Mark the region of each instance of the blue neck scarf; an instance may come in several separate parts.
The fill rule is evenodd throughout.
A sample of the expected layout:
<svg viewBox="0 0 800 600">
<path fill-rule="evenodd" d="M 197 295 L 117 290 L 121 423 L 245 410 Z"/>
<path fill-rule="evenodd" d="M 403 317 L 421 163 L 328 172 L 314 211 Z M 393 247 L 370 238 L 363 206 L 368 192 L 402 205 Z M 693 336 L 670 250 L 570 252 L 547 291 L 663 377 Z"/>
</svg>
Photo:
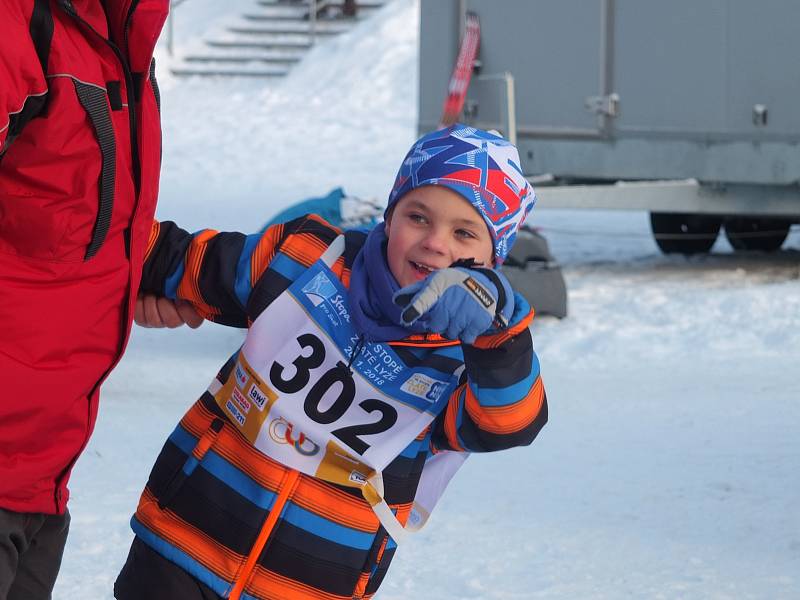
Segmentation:
<svg viewBox="0 0 800 600">
<path fill-rule="evenodd" d="M 388 266 L 386 256 L 386 237 L 384 223 L 379 223 L 370 231 L 363 246 L 357 255 L 352 266 L 349 291 L 349 304 L 352 322 L 359 334 L 363 335 L 366 341 L 375 342 L 399 340 L 412 334 L 425 332 L 424 326 L 418 322 L 408 327 L 400 325 L 401 309 L 392 302 L 393 295 L 400 289 Z"/>
</svg>

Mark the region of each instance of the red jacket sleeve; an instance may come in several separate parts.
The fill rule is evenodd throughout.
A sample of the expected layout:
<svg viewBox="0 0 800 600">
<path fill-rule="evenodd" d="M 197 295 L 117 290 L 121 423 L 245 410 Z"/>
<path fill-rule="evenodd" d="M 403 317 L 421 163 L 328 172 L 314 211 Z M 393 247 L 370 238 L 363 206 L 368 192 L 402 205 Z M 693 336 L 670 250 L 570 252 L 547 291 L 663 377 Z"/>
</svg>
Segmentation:
<svg viewBox="0 0 800 600">
<path fill-rule="evenodd" d="M 0 34 L 0 156 L 6 151 L 27 120 L 43 106 L 47 92 L 47 85 L 42 67 L 30 31 L 30 23 L 34 8 L 34 2 L 21 2 L 17 0 L 0 0 L 0 20 L 2 20 L 2 34 Z"/>
</svg>

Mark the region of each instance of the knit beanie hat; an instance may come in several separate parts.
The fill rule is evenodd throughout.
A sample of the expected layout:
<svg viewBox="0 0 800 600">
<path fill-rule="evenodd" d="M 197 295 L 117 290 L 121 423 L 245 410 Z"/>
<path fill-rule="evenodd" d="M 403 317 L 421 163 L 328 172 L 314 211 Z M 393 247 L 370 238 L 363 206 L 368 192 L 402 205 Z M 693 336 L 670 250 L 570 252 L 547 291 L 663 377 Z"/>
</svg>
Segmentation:
<svg viewBox="0 0 800 600">
<path fill-rule="evenodd" d="M 487 224 L 493 242 L 495 261 L 498 266 L 505 260 L 514 242 L 518 230 L 535 204 L 536 197 L 532 187 L 523 175 L 517 150 L 513 144 L 496 134 L 460 124 L 426 134 L 413 145 L 403 161 L 390 194 L 385 217 L 399 199 L 412 190 L 422 186 L 433 185 L 444 186 L 463 196 L 479 213 Z"/>
</svg>

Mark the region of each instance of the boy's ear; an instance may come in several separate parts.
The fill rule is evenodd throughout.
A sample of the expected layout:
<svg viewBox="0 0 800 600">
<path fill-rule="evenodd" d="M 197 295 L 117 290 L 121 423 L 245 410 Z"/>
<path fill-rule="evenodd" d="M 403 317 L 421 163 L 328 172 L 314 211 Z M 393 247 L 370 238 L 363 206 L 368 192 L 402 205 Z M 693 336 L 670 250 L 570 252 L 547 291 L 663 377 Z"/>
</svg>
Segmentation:
<svg viewBox="0 0 800 600">
<path fill-rule="evenodd" d="M 384 220 L 385 224 L 384 231 L 388 239 L 389 231 L 394 211 L 395 206 L 392 206 L 387 213 Z"/>
</svg>

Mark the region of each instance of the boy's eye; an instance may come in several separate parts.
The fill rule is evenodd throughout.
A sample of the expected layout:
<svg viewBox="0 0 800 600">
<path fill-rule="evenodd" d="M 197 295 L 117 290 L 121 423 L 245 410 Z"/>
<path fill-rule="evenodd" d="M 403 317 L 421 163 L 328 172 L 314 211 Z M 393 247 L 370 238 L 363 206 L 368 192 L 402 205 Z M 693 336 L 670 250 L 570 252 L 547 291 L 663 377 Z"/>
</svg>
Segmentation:
<svg viewBox="0 0 800 600">
<path fill-rule="evenodd" d="M 464 239 L 472 239 L 476 237 L 473 233 L 467 230 L 461 229 L 460 229 L 456 231 L 456 236 L 461 238 Z"/>
<path fill-rule="evenodd" d="M 413 222 L 418 223 L 422 223 L 425 221 L 425 217 L 422 215 L 416 213 L 412 213 L 407 217 Z"/>
</svg>

